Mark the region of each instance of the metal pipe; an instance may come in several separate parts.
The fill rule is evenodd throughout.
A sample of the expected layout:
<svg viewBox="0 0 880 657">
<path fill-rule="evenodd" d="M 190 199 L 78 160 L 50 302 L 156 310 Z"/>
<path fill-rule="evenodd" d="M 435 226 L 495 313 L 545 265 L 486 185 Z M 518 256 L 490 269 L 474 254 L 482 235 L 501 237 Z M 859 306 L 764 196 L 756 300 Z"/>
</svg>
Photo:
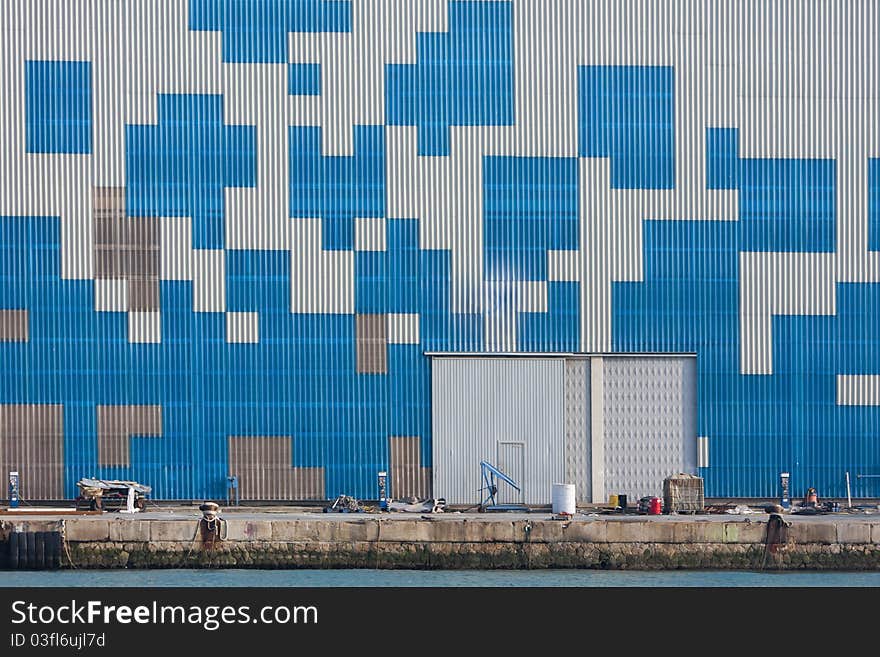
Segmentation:
<svg viewBox="0 0 880 657">
<path fill-rule="evenodd" d="M 848 504 L 848 508 L 852 508 L 851 495 L 850 474 L 847 470 L 846 475 L 846 484 Z"/>
<path fill-rule="evenodd" d="M 880 475 L 879 475 L 858 474 L 856 476 L 857 479 L 866 478 L 880 478 Z"/>
</svg>

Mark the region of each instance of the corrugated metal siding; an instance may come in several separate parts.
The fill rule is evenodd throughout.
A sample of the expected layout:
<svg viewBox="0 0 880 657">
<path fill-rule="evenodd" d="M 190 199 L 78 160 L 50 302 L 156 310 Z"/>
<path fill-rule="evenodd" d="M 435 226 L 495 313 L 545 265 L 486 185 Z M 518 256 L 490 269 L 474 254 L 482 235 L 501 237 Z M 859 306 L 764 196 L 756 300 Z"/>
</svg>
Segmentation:
<svg viewBox="0 0 880 657">
<path fill-rule="evenodd" d="M 522 443 L 525 470 L 523 480 L 518 481 L 526 504 L 548 504 L 551 500 L 552 484 L 562 481 L 565 475 L 564 388 L 563 361 L 559 359 L 509 358 L 434 358 L 432 365 L 433 450 L 433 495 L 445 498 L 448 503 L 476 505 L 480 502 L 480 460 L 496 463 L 500 455 L 511 454 L 510 443 Z"/>
<path fill-rule="evenodd" d="M 604 389 L 601 394 L 604 408 L 604 454 L 605 490 L 610 494 L 627 494 L 632 501 L 646 495 L 661 495 L 663 481 L 667 476 L 681 472 L 696 474 L 697 443 L 695 429 L 696 404 L 693 393 L 695 373 L 694 358 L 637 358 L 605 357 L 604 362 Z"/>
<path fill-rule="evenodd" d="M 421 456 L 421 442 L 419 437 L 402 437 L 397 436 L 389 438 L 389 460 L 390 464 L 389 477 L 389 489 L 388 494 L 394 499 L 402 499 L 412 497 L 423 499 L 430 495 L 431 487 L 431 468 L 422 467 Z"/>
<path fill-rule="evenodd" d="M 709 496 L 776 496 L 779 471 L 791 471 L 793 496 L 814 485 L 824 496 L 844 495 L 844 472 L 880 474 L 877 391 L 880 300 L 880 167 L 876 156 L 880 2 L 713 2 L 650 0 L 638 3 L 523 0 L 508 2 L 229 2 L 28 0 L 0 5 L 0 405 L 60 406 L 64 417 L 63 492 L 70 497 L 80 476 L 134 477 L 152 485 L 157 498 L 222 497 L 229 468 L 229 436 L 291 436 L 291 467 L 323 468 L 328 494 L 375 495 L 375 471 L 389 469 L 391 437 L 419 437 L 421 467 L 431 467 L 430 374 L 424 351 L 698 353 L 698 430 L 713 458 L 704 473 Z M 129 464 L 101 462 L 97 422 L 98 406 L 162 406 L 163 434 L 129 437 Z M 106 239 L 107 217 L 159 227 L 148 239 Z M 407 317 L 405 336 L 358 323 L 358 317 Z M 854 495 L 880 496 L 880 479 L 860 479 Z"/>
<path fill-rule="evenodd" d="M 238 477 L 240 498 L 245 501 L 256 500 L 304 500 L 325 498 L 323 468 L 292 468 L 292 447 L 290 438 L 285 436 L 230 436 L 228 448 L 229 454 L 229 473 Z"/>
<path fill-rule="evenodd" d="M 130 439 L 132 435 L 145 436 L 162 436 L 162 406 L 102 406 L 97 406 L 98 462 L 100 466 L 130 466 Z"/>
<path fill-rule="evenodd" d="M 63 498 L 64 450 L 64 421 L 61 405 L 0 405 L 0 469 L 5 479 L 7 472 L 18 471 L 21 498 L 26 501 L 45 499 L 57 500 Z"/>
</svg>

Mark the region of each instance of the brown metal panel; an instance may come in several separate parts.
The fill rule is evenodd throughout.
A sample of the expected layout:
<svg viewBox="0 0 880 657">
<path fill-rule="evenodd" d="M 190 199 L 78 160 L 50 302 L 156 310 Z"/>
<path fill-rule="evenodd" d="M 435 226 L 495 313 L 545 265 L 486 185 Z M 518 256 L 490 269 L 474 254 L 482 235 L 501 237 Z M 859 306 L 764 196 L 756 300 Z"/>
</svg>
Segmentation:
<svg viewBox="0 0 880 657">
<path fill-rule="evenodd" d="M 115 250 L 120 241 L 121 221 L 124 217 L 124 188 L 108 187 L 94 187 L 93 192 L 93 236 L 97 278 L 111 278 L 119 275 L 118 268 L 112 261 L 114 257 L 105 255 L 101 263 L 98 263 L 99 252 L 103 250 Z"/>
<path fill-rule="evenodd" d="M 29 342 L 29 311 L 25 309 L 5 309 L 0 311 L 0 342 Z"/>
<path fill-rule="evenodd" d="M 139 249 L 158 249 L 160 241 L 159 219 L 154 217 L 131 217 L 121 221 L 120 246 L 125 247 Z"/>
<path fill-rule="evenodd" d="M 115 245 L 119 243 L 120 237 L 120 221 L 118 217 L 114 216 L 97 216 L 97 212 L 94 221 L 94 237 L 96 250 L 104 248 L 115 248 Z"/>
<path fill-rule="evenodd" d="M 125 207 L 125 187 L 93 187 L 93 209 L 96 214 L 100 212 L 120 212 L 124 213 Z"/>
<path fill-rule="evenodd" d="M 230 438 L 230 456 L 232 473 L 239 475 L 241 482 L 241 495 L 246 499 L 260 499 L 289 498 L 292 492 L 288 475 L 291 468 L 291 443 L 288 437 Z"/>
<path fill-rule="evenodd" d="M 162 436 L 162 407 L 158 405 L 139 405 L 109 406 L 97 405 L 98 456 L 99 466 L 130 466 L 130 439 L 131 435 Z"/>
<path fill-rule="evenodd" d="M 0 405 L 0 472 L 19 471 L 21 496 L 23 500 L 59 499 L 63 498 L 63 475 L 64 467 L 63 444 L 63 407 L 59 405 Z"/>
<path fill-rule="evenodd" d="M 159 300 L 159 283 L 158 278 L 129 278 L 127 281 L 129 310 L 134 311 L 156 311 L 160 309 Z"/>
<path fill-rule="evenodd" d="M 124 191 L 116 188 L 96 188 L 95 193 L 96 199 L 100 199 L 101 208 L 94 211 L 95 267 L 95 278 L 100 279 L 128 279 L 128 311 L 153 311 L 159 309 L 160 230 L 158 218 L 124 217 Z"/>
<path fill-rule="evenodd" d="M 324 467 L 311 467 L 309 468 L 292 468 L 290 473 L 292 494 L 290 499 L 297 500 L 322 500 L 326 498 L 324 485 L 325 479 Z"/>
<path fill-rule="evenodd" d="M 356 349 L 357 373 L 363 373 L 378 374 L 387 372 L 387 319 L 385 314 L 358 314 L 356 318 Z"/>
<path fill-rule="evenodd" d="M 430 496 L 431 468 L 421 467 L 420 448 L 421 440 L 419 436 L 408 436 L 404 437 L 392 436 L 389 440 L 390 468 L 390 492 L 391 496 L 398 499 L 413 496 L 423 499 Z"/>
<path fill-rule="evenodd" d="M 323 467 L 292 467 L 292 442 L 290 436 L 228 436 L 228 459 L 230 474 L 235 475 L 239 478 L 239 489 L 241 500 L 292 500 L 325 499 L 324 486 L 325 475 Z"/>
<path fill-rule="evenodd" d="M 94 257 L 95 277 L 98 279 L 118 279 L 124 277 L 123 268 L 119 254 L 115 247 L 102 247 L 95 249 Z"/>
<path fill-rule="evenodd" d="M 159 272 L 159 250 L 147 249 L 132 247 L 120 247 L 118 251 L 119 255 L 122 272 L 125 277 L 151 278 L 158 278 Z"/>
</svg>

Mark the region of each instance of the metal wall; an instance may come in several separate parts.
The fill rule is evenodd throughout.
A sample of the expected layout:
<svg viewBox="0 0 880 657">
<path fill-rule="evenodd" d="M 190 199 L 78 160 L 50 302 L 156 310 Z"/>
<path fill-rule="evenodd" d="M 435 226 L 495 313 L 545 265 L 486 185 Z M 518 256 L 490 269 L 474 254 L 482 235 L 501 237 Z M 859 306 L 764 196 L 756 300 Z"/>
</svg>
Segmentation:
<svg viewBox="0 0 880 657">
<path fill-rule="evenodd" d="M 80 476 L 129 477 L 152 485 L 156 498 L 222 497 L 231 467 L 257 468 L 247 455 L 286 456 L 261 440 L 289 440 L 290 471 L 322 472 L 323 487 L 274 484 L 276 490 L 374 497 L 376 472 L 396 470 L 409 491 L 423 491 L 432 463 L 430 352 L 513 353 L 697 353 L 699 398 L 696 424 L 710 464 L 700 469 L 709 496 L 775 496 L 779 472 L 790 472 L 793 496 L 814 485 L 824 497 L 845 494 L 844 473 L 880 474 L 880 251 L 879 2 L 875 0 L 697 2 L 693 0 L 340 1 L 22 0 L 0 3 L 0 412 L 39 418 L 4 435 L 4 467 L 26 469 L 23 459 L 38 455 L 52 482 L 31 495 L 73 495 Z M 880 496 L 880 478 L 859 478 L 855 496 Z M 237 439 L 257 441 L 231 462 Z"/>
<path fill-rule="evenodd" d="M 565 474 L 564 364 L 562 359 L 517 358 L 434 358 L 432 364 L 433 484 L 434 495 L 445 498 L 449 504 L 477 505 L 481 500 L 480 460 L 521 472 L 522 478 L 516 481 L 522 490 L 522 496 L 506 490 L 505 482 L 498 485 L 504 501 L 546 505 L 551 500 L 552 483 L 563 482 Z"/>
</svg>

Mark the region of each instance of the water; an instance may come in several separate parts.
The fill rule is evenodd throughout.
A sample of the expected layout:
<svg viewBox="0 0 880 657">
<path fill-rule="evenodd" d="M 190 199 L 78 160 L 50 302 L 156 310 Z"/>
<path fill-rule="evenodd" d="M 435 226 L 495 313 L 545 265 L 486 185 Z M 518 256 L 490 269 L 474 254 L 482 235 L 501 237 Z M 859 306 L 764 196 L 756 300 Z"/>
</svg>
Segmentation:
<svg viewBox="0 0 880 657">
<path fill-rule="evenodd" d="M 92 586 L 103 587 L 200 587 L 204 586 L 223 587 L 470 587 L 482 586 L 555 587 L 563 586 L 586 587 L 880 587 L 880 572 L 783 572 L 721 571 L 609 571 L 587 570 L 493 571 L 349 570 L 259 570 L 227 569 L 181 570 L 22 571 L 0 571 L 0 587 Z"/>
</svg>

